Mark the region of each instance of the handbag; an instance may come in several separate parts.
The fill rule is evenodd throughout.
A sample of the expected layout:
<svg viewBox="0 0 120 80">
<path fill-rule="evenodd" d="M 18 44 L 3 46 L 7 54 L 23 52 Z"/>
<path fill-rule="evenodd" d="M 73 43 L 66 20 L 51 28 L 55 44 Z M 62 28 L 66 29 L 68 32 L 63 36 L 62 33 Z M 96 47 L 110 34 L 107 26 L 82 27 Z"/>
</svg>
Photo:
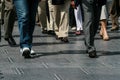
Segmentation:
<svg viewBox="0 0 120 80">
<path fill-rule="evenodd" d="M 60 5 L 64 4 L 64 0 L 52 0 L 52 4 L 55 5 Z"/>
</svg>

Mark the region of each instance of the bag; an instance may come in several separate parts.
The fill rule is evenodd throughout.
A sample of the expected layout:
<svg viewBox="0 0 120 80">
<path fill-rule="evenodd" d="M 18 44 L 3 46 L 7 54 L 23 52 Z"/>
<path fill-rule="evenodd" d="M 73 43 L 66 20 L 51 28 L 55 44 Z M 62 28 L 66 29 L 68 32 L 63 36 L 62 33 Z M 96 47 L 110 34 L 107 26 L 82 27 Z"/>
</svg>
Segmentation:
<svg viewBox="0 0 120 80">
<path fill-rule="evenodd" d="M 52 4 L 55 5 L 60 5 L 64 4 L 64 0 L 52 0 Z"/>
</svg>

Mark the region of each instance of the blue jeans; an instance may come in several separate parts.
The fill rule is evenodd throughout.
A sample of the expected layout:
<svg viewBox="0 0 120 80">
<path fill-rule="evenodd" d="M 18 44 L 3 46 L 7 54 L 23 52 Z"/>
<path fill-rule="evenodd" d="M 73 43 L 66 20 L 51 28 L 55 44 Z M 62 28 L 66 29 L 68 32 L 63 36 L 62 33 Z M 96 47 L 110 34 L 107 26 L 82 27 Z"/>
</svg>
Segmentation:
<svg viewBox="0 0 120 80">
<path fill-rule="evenodd" d="M 18 19 L 19 30 L 20 34 L 20 48 L 22 48 L 27 47 L 31 49 L 32 45 L 33 34 L 35 26 L 36 11 L 37 11 L 39 0 L 13 0 L 16 10 Z"/>
</svg>

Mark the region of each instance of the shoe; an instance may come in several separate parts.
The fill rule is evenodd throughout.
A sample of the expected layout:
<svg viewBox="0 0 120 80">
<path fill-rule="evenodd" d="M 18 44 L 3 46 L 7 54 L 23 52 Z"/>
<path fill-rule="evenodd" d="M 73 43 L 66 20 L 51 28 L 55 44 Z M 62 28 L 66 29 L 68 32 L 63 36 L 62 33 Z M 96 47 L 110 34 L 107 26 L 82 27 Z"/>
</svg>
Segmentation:
<svg viewBox="0 0 120 80">
<path fill-rule="evenodd" d="M 119 27 L 113 27 L 112 26 L 111 31 L 115 31 L 119 30 Z"/>
<path fill-rule="evenodd" d="M 55 32 L 53 30 L 49 30 L 48 32 L 47 30 L 47 34 L 54 35 L 55 35 Z"/>
<path fill-rule="evenodd" d="M 55 36 L 56 40 L 60 40 L 64 37 L 58 37 L 57 35 Z"/>
<path fill-rule="evenodd" d="M 30 54 L 33 55 L 36 53 L 35 51 L 31 49 Z M 22 53 L 23 55 L 23 50 L 21 49 L 20 48 L 20 53 Z"/>
<path fill-rule="evenodd" d="M 72 27 L 71 30 L 74 31 L 76 30 L 76 27 Z"/>
<path fill-rule="evenodd" d="M 47 30 L 42 30 L 43 35 L 44 34 L 47 34 Z"/>
<path fill-rule="evenodd" d="M 10 46 L 15 46 L 16 44 L 16 43 L 13 37 L 9 37 L 11 38 L 4 38 L 8 43 Z"/>
<path fill-rule="evenodd" d="M 30 53 L 30 49 L 26 47 L 22 49 L 22 56 L 25 58 L 31 58 Z"/>
<path fill-rule="evenodd" d="M 79 31 L 76 31 L 75 34 L 77 35 L 81 35 L 80 29 Z"/>
<path fill-rule="evenodd" d="M 62 37 L 61 40 L 63 42 L 68 43 L 69 42 L 68 37 Z"/>
<path fill-rule="evenodd" d="M 96 58 L 97 56 L 96 51 L 94 49 L 93 51 L 89 51 L 91 52 L 87 51 L 89 55 L 90 58 Z"/>
</svg>

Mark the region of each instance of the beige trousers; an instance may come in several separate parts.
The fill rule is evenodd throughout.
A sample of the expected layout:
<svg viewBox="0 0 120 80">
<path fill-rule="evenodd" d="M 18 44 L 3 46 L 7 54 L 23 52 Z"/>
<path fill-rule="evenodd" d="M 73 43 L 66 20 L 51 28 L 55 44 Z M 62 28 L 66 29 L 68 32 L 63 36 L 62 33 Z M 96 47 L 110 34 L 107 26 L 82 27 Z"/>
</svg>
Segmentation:
<svg viewBox="0 0 120 80">
<path fill-rule="evenodd" d="M 59 37 L 68 37 L 69 23 L 69 19 L 68 21 L 69 17 L 69 10 L 70 0 L 65 0 L 65 3 L 61 5 L 54 5 L 54 13 L 53 11 L 54 17 L 54 26 L 58 28 L 58 30 L 55 30 L 56 35 Z"/>
<path fill-rule="evenodd" d="M 53 15 L 54 10 L 54 6 L 52 4 L 52 0 L 48 0 L 49 11 L 50 21 L 48 24 L 49 27 L 47 27 L 47 30 L 54 30 L 55 26 L 54 28 L 54 13 Z"/>
</svg>

